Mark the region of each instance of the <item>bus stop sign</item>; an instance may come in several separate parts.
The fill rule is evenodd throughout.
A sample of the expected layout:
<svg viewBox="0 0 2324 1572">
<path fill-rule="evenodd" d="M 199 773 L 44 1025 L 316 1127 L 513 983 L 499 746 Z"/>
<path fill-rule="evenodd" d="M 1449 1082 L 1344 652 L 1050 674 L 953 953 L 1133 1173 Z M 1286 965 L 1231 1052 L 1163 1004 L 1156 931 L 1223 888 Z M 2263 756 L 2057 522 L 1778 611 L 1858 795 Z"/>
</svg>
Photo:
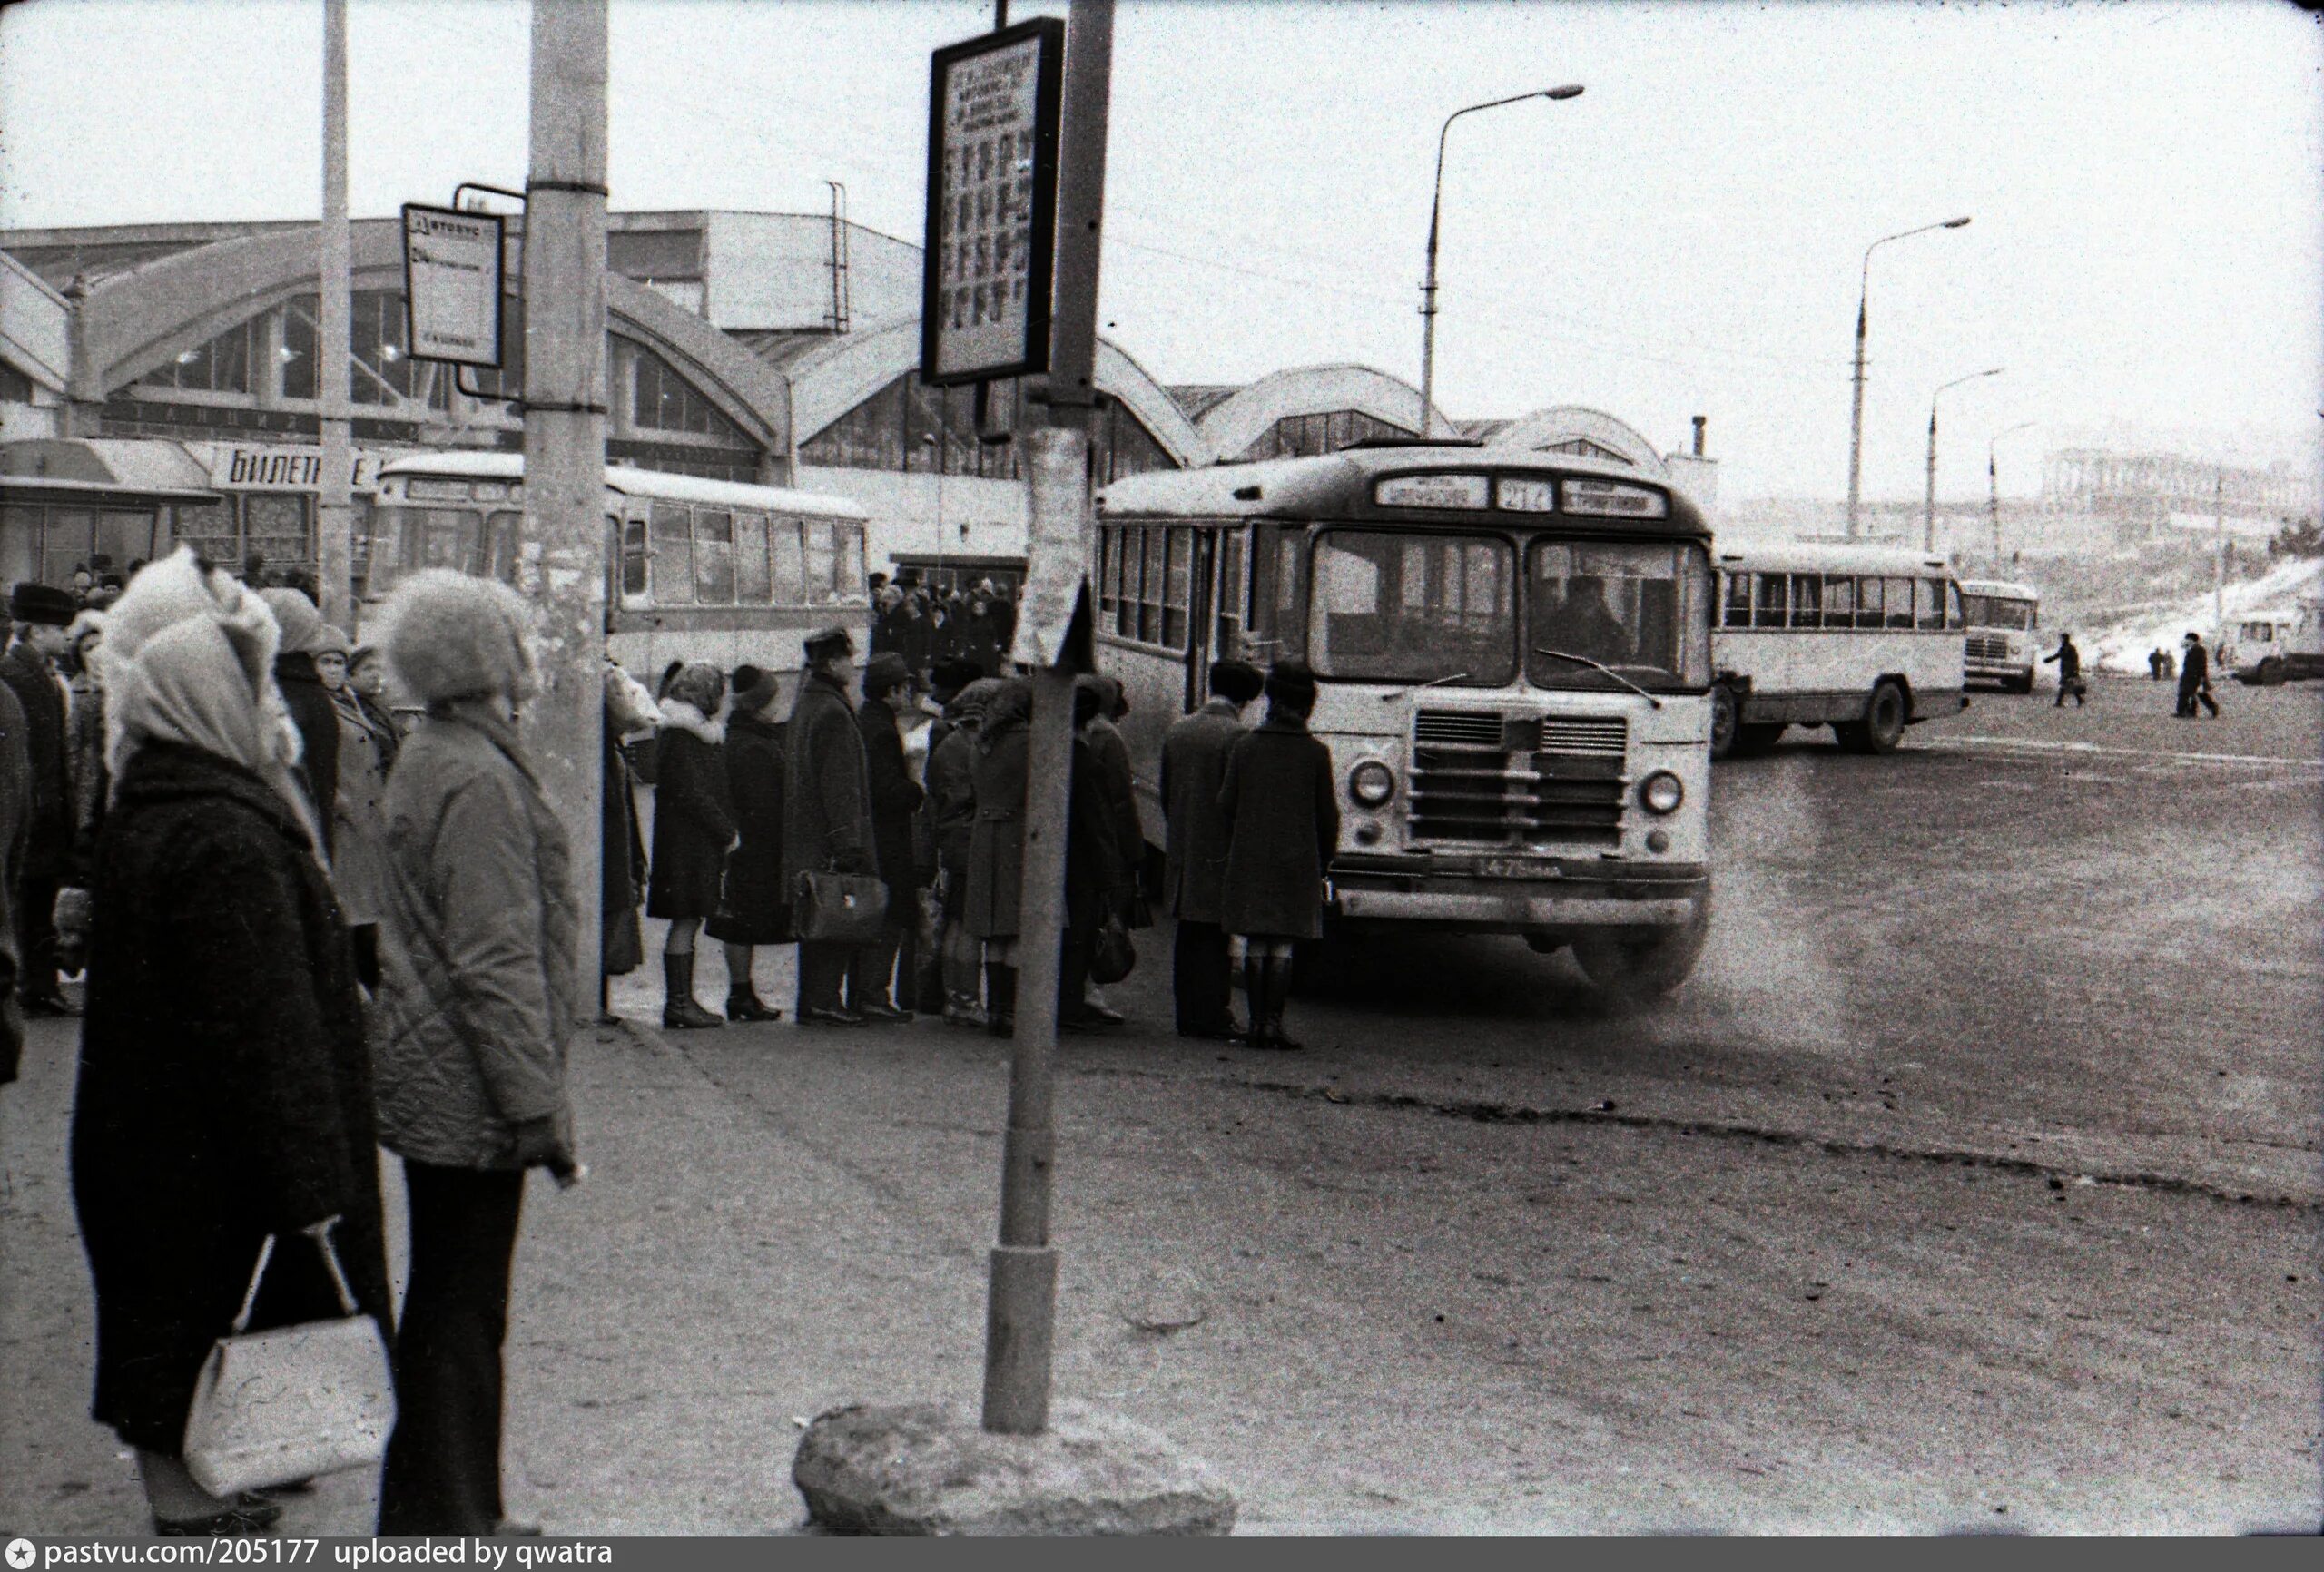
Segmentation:
<svg viewBox="0 0 2324 1572">
<path fill-rule="evenodd" d="M 405 203 L 402 209 L 409 345 L 411 357 L 497 370 L 503 364 L 503 290 L 504 221 L 499 215 Z"/>
</svg>

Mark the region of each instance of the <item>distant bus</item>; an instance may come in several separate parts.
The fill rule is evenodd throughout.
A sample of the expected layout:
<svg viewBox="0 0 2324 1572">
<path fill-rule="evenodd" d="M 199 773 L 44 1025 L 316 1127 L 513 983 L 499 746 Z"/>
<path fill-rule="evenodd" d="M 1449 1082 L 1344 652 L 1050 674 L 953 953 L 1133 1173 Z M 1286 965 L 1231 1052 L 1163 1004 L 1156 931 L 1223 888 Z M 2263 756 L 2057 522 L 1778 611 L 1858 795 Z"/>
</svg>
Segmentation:
<svg viewBox="0 0 2324 1572">
<path fill-rule="evenodd" d="M 1714 757 L 1764 751 L 1790 725 L 1831 725 L 1842 747 L 1853 752 L 1886 754 L 1897 745 L 1906 726 L 1965 708 L 1965 628 L 1961 590 L 1943 557 L 1890 546 L 1783 542 L 1718 551 L 1718 612 L 1712 641 L 1714 668 L 1712 750 Z"/>
<path fill-rule="evenodd" d="M 2324 597 L 2312 594 L 2301 599 L 2293 610 L 2248 612 L 2236 623 L 2227 663 L 2239 682 L 2254 686 L 2273 686 L 2287 681 L 2324 677 Z"/>
<path fill-rule="evenodd" d="M 1156 793 L 1164 730 L 1203 699 L 1215 658 L 1305 659 L 1322 688 L 1310 729 L 1330 748 L 1344 821 L 1328 874 L 1331 919 L 1343 928 L 1521 935 L 1543 953 L 1569 945 L 1591 982 L 1612 994 L 1654 995 L 1676 987 L 1694 966 L 1709 926 L 1709 527 L 1686 496 L 1620 467 L 1581 457 L 1448 443 L 1360 445 L 1335 454 L 1126 477 L 1098 498 L 1097 663 L 1123 681 L 1132 706 L 1124 724 L 1150 833 L 1165 829 Z"/>
<path fill-rule="evenodd" d="M 604 500 L 606 536 L 608 650 L 623 667 L 650 686 L 669 661 L 704 662 L 726 670 L 743 663 L 790 674 L 801 669 L 803 635 L 832 622 L 859 623 L 868 616 L 864 509 L 842 497 L 609 465 Z M 444 566 L 517 584 L 523 508 L 521 455 L 468 452 L 407 457 L 382 465 L 373 508 L 366 601 L 382 600 L 400 573 Z"/>
<path fill-rule="evenodd" d="M 2039 656 L 2036 650 L 2040 594 L 2034 587 L 2005 582 L 1968 580 L 1959 583 L 1965 622 L 1965 677 L 1968 683 L 1991 683 L 2008 692 L 2031 693 Z"/>
</svg>

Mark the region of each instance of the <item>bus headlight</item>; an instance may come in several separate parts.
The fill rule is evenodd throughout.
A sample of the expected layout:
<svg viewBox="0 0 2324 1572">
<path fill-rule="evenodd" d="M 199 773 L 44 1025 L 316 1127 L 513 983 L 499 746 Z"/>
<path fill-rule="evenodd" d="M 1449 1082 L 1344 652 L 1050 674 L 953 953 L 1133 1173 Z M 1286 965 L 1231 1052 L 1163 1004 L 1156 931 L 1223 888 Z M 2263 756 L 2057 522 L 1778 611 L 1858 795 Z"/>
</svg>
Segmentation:
<svg viewBox="0 0 2324 1572">
<path fill-rule="evenodd" d="M 1350 795 L 1356 803 L 1368 809 L 1376 809 L 1384 805 L 1393 797 L 1396 779 L 1388 765 L 1377 760 L 1367 760 L 1359 763 L 1351 771 L 1348 780 Z"/>
<path fill-rule="evenodd" d="M 1677 775 L 1668 771 L 1657 771 L 1645 778 L 1640 784 L 1637 794 L 1640 801 L 1648 811 L 1659 815 L 1667 815 L 1676 811 L 1684 800 L 1684 785 Z"/>
</svg>

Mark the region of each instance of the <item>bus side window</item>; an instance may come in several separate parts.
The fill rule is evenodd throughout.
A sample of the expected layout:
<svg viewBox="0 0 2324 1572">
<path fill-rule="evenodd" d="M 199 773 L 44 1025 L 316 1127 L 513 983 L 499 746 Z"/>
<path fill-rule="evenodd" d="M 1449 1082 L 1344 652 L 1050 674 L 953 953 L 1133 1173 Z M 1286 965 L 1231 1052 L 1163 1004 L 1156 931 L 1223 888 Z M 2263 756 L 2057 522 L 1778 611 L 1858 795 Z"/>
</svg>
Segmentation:
<svg viewBox="0 0 2324 1572">
<path fill-rule="evenodd" d="M 1913 625 L 1913 580 L 1900 577 L 1885 580 L 1886 604 L 1885 626 L 1890 629 L 1910 629 Z"/>
<path fill-rule="evenodd" d="M 1135 638 L 1137 632 L 1137 609 L 1143 575 L 1144 528 L 1126 527 L 1120 531 L 1117 545 L 1118 581 L 1115 632 L 1119 637 Z"/>
<path fill-rule="evenodd" d="M 752 511 L 735 515 L 735 598 L 740 604 L 766 605 L 772 601 L 768 543 L 768 521 L 765 516 Z"/>
<path fill-rule="evenodd" d="M 1786 624 L 1787 576 L 1776 573 L 1755 574 L 1755 594 L 1753 626 L 1765 628 L 1783 628 Z"/>
<path fill-rule="evenodd" d="M 1965 625 L 1960 592 L 1956 583 L 1944 580 L 1945 608 L 1945 626 L 1949 629 L 1959 629 Z"/>
<path fill-rule="evenodd" d="M 645 597 L 649 592 L 649 550 L 646 520 L 642 517 L 629 517 L 620 520 L 619 571 L 621 593 L 625 597 Z"/>
<path fill-rule="evenodd" d="M 1098 560 L 1094 585 L 1099 623 L 1102 627 L 1112 615 L 1118 600 L 1118 526 L 1101 523 L 1098 529 Z"/>
<path fill-rule="evenodd" d="M 1821 575 L 1791 575 L 1791 602 L 1789 625 L 1795 628 L 1817 628 L 1823 625 L 1821 611 Z"/>
<path fill-rule="evenodd" d="M 1923 578 L 1914 580 L 1915 609 L 1915 624 L 1922 630 L 1941 631 L 1945 625 L 1944 601 L 1942 597 L 1945 585 L 1943 581 Z"/>
<path fill-rule="evenodd" d="M 517 577 L 517 560 L 523 523 L 522 514 L 515 511 L 494 511 L 487 516 L 481 545 L 485 560 L 483 571 L 495 579 L 514 588 Z"/>
<path fill-rule="evenodd" d="M 1164 631 L 1164 608 L 1167 596 L 1168 528 L 1157 526 L 1145 529 L 1145 559 L 1137 637 L 1142 642 L 1154 644 L 1161 642 Z"/>
<path fill-rule="evenodd" d="M 1877 628 L 1883 626 L 1883 613 L 1882 579 L 1863 576 L 1857 580 L 1856 626 L 1860 629 Z"/>
<path fill-rule="evenodd" d="M 1723 624 L 1728 627 L 1748 627 L 1751 624 L 1752 575 L 1747 572 L 1728 572 L 1722 575 L 1724 585 L 1724 602 Z"/>
<path fill-rule="evenodd" d="M 684 505 L 655 504 L 651 510 L 652 549 L 657 564 L 654 577 L 655 600 L 662 604 L 684 604 L 693 603 L 694 585 L 691 515 Z"/>
<path fill-rule="evenodd" d="M 1216 650 L 1221 657 L 1240 658 L 1246 587 L 1243 556 L 1243 538 L 1238 529 L 1220 533 L 1217 538 L 1218 585 L 1216 600 Z"/>
<path fill-rule="evenodd" d="M 807 604 L 802 519 L 778 516 L 770 519 L 768 526 L 771 589 L 774 604 L 795 606 Z"/>
<path fill-rule="evenodd" d="M 1835 628 L 1853 627 L 1855 616 L 1856 581 L 1851 575 L 1827 575 L 1823 585 L 1825 625 Z"/>
<path fill-rule="evenodd" d="M 695 601 L 704 604 L 732 604 L 735 589 L 734 526 L 734 514 L 722 510 L 699 509 L 694 515 Z"/>
<path fill-rule="evenodd" d="M 1192 602 L 1190 568 L 1193 551 L 1193 531 L 1187 526 L 1174 526 L 1167 531 L 1167 548 L 1161 643 L 1175 652 L 1187 649 L 1189 615 Z"/>
</svg>

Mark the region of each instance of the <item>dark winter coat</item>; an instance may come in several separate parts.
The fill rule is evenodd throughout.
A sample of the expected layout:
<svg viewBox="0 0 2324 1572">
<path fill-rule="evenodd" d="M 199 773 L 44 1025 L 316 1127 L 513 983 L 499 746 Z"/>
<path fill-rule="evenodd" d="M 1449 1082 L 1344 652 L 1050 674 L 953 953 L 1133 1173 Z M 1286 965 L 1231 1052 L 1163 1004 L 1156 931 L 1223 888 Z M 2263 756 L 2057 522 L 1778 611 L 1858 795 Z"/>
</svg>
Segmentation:
<svg viewBox="0 0 2324 1572">
<path fill-rule="evenodd" d="M 901 909 L 892 897 L 911 891 L 919 884 L 914 863 L 912 819 L 926 793 L 912 779 L 906 762 L 896 712 L 885 700 L 865 699 L 856 717 L 863 742 L 878 871 L 891 890 L 891 911 Z"/>
<path fill-rule="evenodd" d="M 310 654 L 286 653 L 275 657 L 276 683 L 302 739 L 302 755 L 299 771 L 318 823 L 323 827 L 327 851 L 335 844 L 331 826 L 339 781 L 340 726 L 337 708 L 321 681 Z"/>
<path fill-rule="evenodd" d="M 843 684 L 821 672 L 812 672 L 801 683 L 785 736 L 783 868 L 787 887 L 794 888 L 799 873 L 833 869 L 867 874 L 876 872 L 876 843 L 867 760 L 862 733 Z"/>
<path fill-rule="evenodd" d="M 2191 695 L 2208 687 L 2208 652 L 2205 646 L 2196 644 L 2184 646 L 2177 688 L 2181 695 Z"/>
<path fill-rule="evenodd" d="M 601 968 L 609 976 L 633 971 L 642 962 L 643 951 L 636 910 L 643 899 L 648 867 L 637 811 L 633 774 L 612 718 L 608 716 L 603 741 L 603 777 L 601 811 Z"/>
<path fill-rule="evenodd" d="M 982 614 L 970 614 L 961 620 L 958 646 L 959 656 L 975 663 L 984 676 L 1002 675 L 1008 644 L 1001 635 L 1001 627 L 995 612 L 990 608 Z"/>
<path fill-rule="evenodd" d="M 1165 895 L 1169 913 L 1182 920 L 1209 924 L 1219 923 L 1230 824 L 1219 803 L 1229 752 L 1245 732 L 1236 706 L 1225 699 L 1214 699 L 1168 729 L 1162 750 L 1160 787 L 1167 825 Z"/>
<path fill-rule="evenodd" d="M 872 642 L 872 653 L 892 652 L 901 656 L 914 674 L 925 673 L 932 663 L 935 644 L 933 624 L 927 614 L 913 614 L 901 607 L 881 616 Z"/>
<path fill-rule="evenodd" d="M 68 874 L 72 859 L 73 827 L 66 698 L 48 658 L 21 641 L 0 662 L 0 678 L 12 691 L 23 712 L 30 775 L 26 852 L 21 877 L 30 881 L 55 880 Z"/>
<path fill-rule="evenodd" d="M 2059 667 L 2059 678 L 2062 685 L 2070 684 L 2079 677 L 2081 670 L 2081 655 L 2079 650 L 2068 641 L 2062 640 L 2060 647 L 2043 659 L 2043 663 L 2056 663 Z"/>
<path fill-rule="evenodd" d="M 928 794 L 926 807 L 937 845 L 940 865 L 953 880 L 965 880 L 976 815 L 972 768 L 978 732 L 970 728 L 953 725 L 931 751 L 925 771 Z M 951 898 L 957 901 L 965 891 L 956 888 Z"/>
<path fill-rule="evenodd" d="M 72 1140 L 73 1194 L 95 1287 L 97 1357 L 94 1416 L 136 1446 L 176 1456 L 195 1377 L 214 1339 L 228 1330 L 268 1232 L 284 1234 L 338 1213 L 337 1251 L 361 1307 L 391 1327 L 363 1010 L 346 934 L 330 882 L 292 810 L 252 772 L 195 749 L 151 742 L 138 750 L 119 781 L 96 856 L 83 1040 Z M 269 1276 L 268 1324 L 334 1313 L 318 1255 L 303 1239 L 283 1237 Z"/>
<path fill-rule="evenodd" d="M 1271 715 L 1263 725 L 1236 741 L 1229 755 L 1218 805 L 1230 828 L 1222 895 L 1221 923 L 1230 933 L 1283 938 L 1320 938 L 1322 882 L 1338 842 L 1339 817 L 1329 750 L 1299 722 Z"/>
<path fill-rule="evenodd" d="M 25 715 L 12 688 L 0 683 L 0 1086 L 15 1079 L 18 1072 L 24 1027 L 16 1001 L 16 987 L 21 968 L 20 929 L 15 917 L 15 892 L 25 857 L 29 821 L 31 776 Z"/>
<path fill-rule="evenodd" d="M 577 907 L 572 887 L 569 842 L 519 747 L 515 727 L 465 708 L 429 715 L 407 742 L 386 797 L 388 897 L 381 938 L 380 1041 L 376 1066 L 381 1141 L 406 1158 L 442 1166 L 484 1170 L 517 1168 L 516 1126 L 548 1117 L 571 1139 L 564 1073 L 572 1036 Z"/>
<path fill-rule="evenodd" d="M 1134 869 L 1142 859 L 1146 840 L 1136 792 L 1134 774 L 1127 744 L 1115 722 L 1102 715 L 1088 722 L 1082 733 L 1096 771 L 1096 781 L 1106 807 L 1118 853 Z"/>
<path fill-rule="evenodd" d="M 721 909 L 707 926 L 711 937 L 719 941 L 755 946 L 794 942 L 791 897 L 783 875 L 785 726 L 755 711 L 734 712 L 727 721 L 725 758 L 729 791 L 742 840 L 727 857 Z"/>
<path fill-rule="evenodd" d="M 977 810 L 970 846 L 965 926 L 972 938 L 995 939 L 1015 938 L 1019 931 L 1024 817 L 1029 766 L 1029 732 L 1023 710 L 997 700 L 989 708 L 970 770 Z M 1073 745 L 1067 857 L 1066 924 L 1070 928 L 1094 930 L 1110 912 L 1128 884 L 1088 748 L 1077 738 Z"/>
<path fill-rule="evenodd" d="M 332 871 L 346 919 L 351 924 L 377 923 L 381 911 L 385 858 L 383 804 L 390 765 L 400 741 L 389 722 L 359 704 L 351 690 L 342 690 L 336 707 L 340 729 L 340 790 L 330 808 L 334 824 Z"/>
<path fill-rule="evenodd" d="M 105 694 L 92 673 L 83 670 L 71 678 L 67 739 L 68 773 L 73 799 L 72 820 L 74 837 L 73 878 L 84 880 L 93 858 L 95 838 L 101 828 L 110 781 L 104 760 Z"/>
<path fill-rule="evenodd" d="M 724 753 L 724 730 L 688 704 L 665 699 L 656 752 L 655 790 L 647 915 L 664 919 L 703 919 L 714 914 L 718 906 L 726 855 L 737 834 Z"/>
</svg>

